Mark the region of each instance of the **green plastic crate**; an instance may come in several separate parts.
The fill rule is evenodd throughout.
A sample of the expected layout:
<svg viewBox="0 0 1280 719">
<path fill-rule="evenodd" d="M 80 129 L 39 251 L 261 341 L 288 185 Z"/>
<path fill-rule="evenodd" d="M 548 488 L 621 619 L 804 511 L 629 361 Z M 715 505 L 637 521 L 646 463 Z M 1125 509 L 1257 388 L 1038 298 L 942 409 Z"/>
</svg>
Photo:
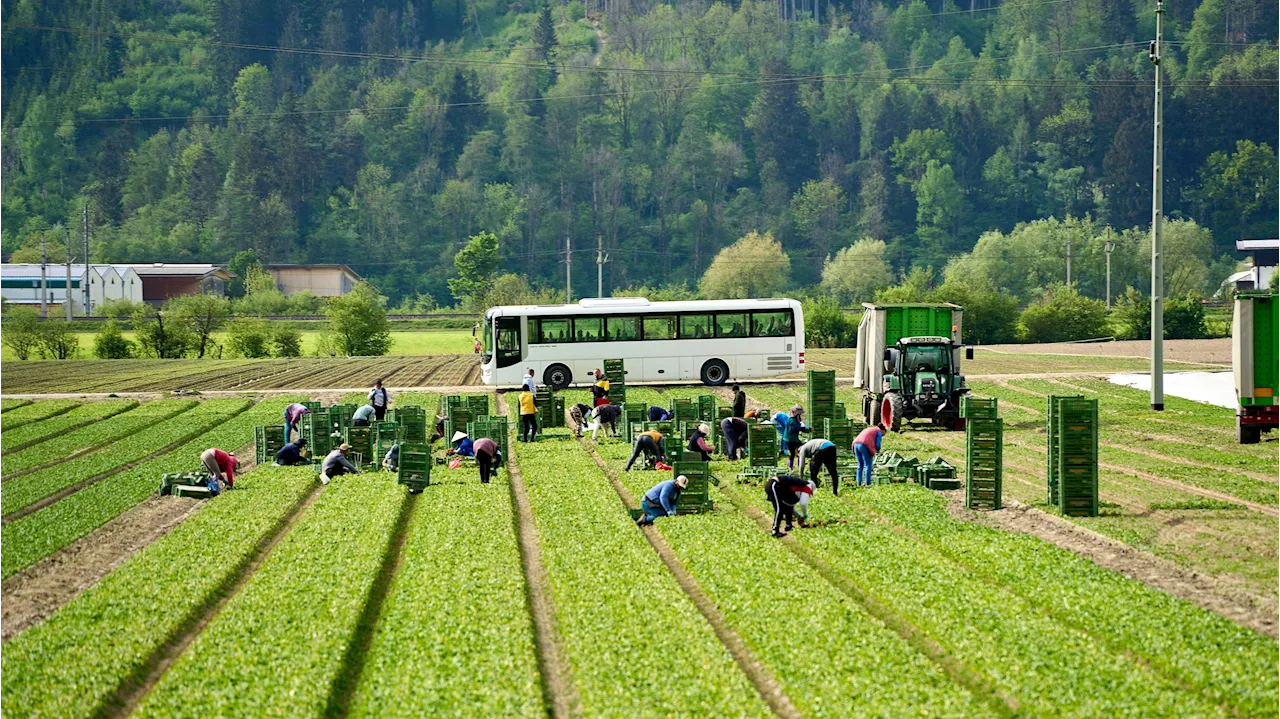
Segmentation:
<svg viewBox="0 0 1280 719">
<path fill-rule="evenodd" d="M 713 395 L 700 395 L 697 400 L 699 417 L 700 420 L 708 423 L 715 422 L 717 418 L 717 398 Z"/>
<path fill-rule="evenodd" d="M 677 514 L 697 513 L 710 511 L 713 507 L 710 497 L 709 490 L 713 480 L 708 463 L 700 461 L 673 461 L 672 479 L 680 475 L 685 475 L 689 480 L 688 486 L 682 491 L 677 503 Z"/>
<path fill-rule="evenodd" d="M 1047 397 L 1046 407 L 1047 452 L 1046 463 L 1047 499 L 1049 504 L 1057 506 L 1059 502 L 1058 493 L 1058 424 L 1055 419 L 1058 401 L 1064 399 L 1083 399 L 1082 395 L 1051 395 Z"/>
<path fill-rule="evenodd" d="M 430 445 L 423 443 L 402 443 L 399 452 L 399 463 L 397 471 L 397 483 L 407 485 L 411 490 L 420 491 L 429 485 L 431 463 Z"/>
<path fill-rule="evenodd" d="M 747 465 L 752 467 L 769 466 L 776 466 L 778 462 L 778 455 L 779 449 L 777 432 L 773 424 L 749 424 L 747 442 Z"/>
<path fill-rule="evenodd" d="M 996 398 L 980 398 L 969 395 L 965 395 L 961 398 L 960 413 L 961 418 L 996 418 L 998 414 L 998 403 Z"/>
<path fill-rule="evenodd" d="M 265 464 L 274 460 L 275 455 L 284 445 L 284 426 L 280 425 L 257 426 L 254 431 L 255 439 L 254 443 L 255 449 L 255 458 L 258 463 Z"/>
<path fill-rule="evenodd" d="M 1059 398 L 1054 409 L 1053 420 L 1057 428 L 1055 451 L 1058 508 L 1065 516 L 1099 516 L 1098 485 L 1098 408 L 1096 399 L 1074 398 Z"/>
<path fill-rule="evenodd" d="M 343 441 L 350 446 L 349 456 L 353 456 L 352 462 L 357 465 L 371 463 L 373 459 L 373 435 L 371 427 L 346 427 L 343 432 Z"/>
<path fill-rule="evenodd" d="M 1003 419 L 993 416 L 982 416 L 973 414 L 972 410 L 994 414 L 996 407 L 994 401 L 989 405 L 970 405 L 970 412 L 966 419 L 965 429 L 966 437 L 965 507 L 972 509 L 1000 510 L 1003 506 L 1002 498 L 1003 452 Z"/>
</svg>

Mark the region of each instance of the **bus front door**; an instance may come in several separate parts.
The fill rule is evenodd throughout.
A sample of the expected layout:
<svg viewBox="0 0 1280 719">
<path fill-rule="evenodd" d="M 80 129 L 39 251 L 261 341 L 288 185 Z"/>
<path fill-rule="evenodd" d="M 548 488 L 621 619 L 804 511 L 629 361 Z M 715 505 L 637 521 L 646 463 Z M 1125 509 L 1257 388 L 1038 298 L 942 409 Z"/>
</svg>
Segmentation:
<svg viewBox="0 0 1280 719">
<path fill-rule="evenodd" d="M 520 335 L 520 319 L 516 317 L 500 317 L 496 319 L 497 330 L 496 353 L 497 357 L 496 366 L 502 368 L 518 364 L 522 358 Z"/>
</svg>

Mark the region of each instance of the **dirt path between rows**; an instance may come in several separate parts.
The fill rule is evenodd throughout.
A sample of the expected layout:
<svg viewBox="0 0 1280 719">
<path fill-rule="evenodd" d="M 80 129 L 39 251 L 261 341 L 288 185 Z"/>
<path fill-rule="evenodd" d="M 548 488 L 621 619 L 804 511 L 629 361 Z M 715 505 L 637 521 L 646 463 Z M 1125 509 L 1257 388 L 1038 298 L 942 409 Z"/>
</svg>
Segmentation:
<svg viewBox="0 0 1280 719">
<path fill-rule="evenodd" d="M 1006 500 L 1005 510 L 990 512 L 975 512 L 964 508 L 962 494 L 949 497 L 948 508 L 953 517 L 1013 532 L 1033 535 L 1084 558 L 1098 565 L 1211 611 L 1258 632 L 1274 638 L 1280 637 L 1280 621 L 1276 602 L 1261 601 L 1253 596 L 1234 591 L 1210 576 L 1191 570 L 1015 500 Z"/>
<path fill-rule="evenodd" d="M 656 527 L 651 525 L 641 528 L 643 534 L 685 592 L 712 627 L 717 637 L 729 652 L 735 661 L 776 715 L 783 719 L 798 719 L 803 715 L 786 694 L 776 677 L 754 654 L 743 639 L 727 622 L 714 603 L 697 582 Z M 585 438 L 580 438 L 579 445 L 586 450 L 609 480 L 625 507 L 630 510 L 640 507 L 635 499 L 595 449 Z"/>
<path fill-rule="evenodd" d="M 580 700 L 568 663 L 567 655 L 556 624 L 551 586 L 542 560 L 540 539 L 525 484 L 519 469 L 516 444 L 512 444 L 507 466 L 513 503 L 516 509 L 515 521 L 530 611 L 533 620 L 538 665 L 544 691 L 553 719 L 564 719 L 583 716 Z M 509 416 L 504 393 L 497 393 L 495 400 L 499 416 Z"/>
<path fill-rule="evenodd" d="M 155 495 L 67 547 L 21 571 L 4 582 L 0 640 L 6 641 L 43 620 L 100 580 L 139 551 L 158 539 L 202 507 L 202 500 Z"/>
</svg>

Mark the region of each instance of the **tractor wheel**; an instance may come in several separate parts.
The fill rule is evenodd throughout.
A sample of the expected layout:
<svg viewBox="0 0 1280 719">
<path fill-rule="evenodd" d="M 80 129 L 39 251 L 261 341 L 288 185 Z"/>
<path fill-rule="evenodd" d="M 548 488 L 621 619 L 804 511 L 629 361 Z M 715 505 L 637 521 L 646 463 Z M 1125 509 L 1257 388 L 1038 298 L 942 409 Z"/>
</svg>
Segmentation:
<svg viewBox="0 0 1280 719">
<path fill-rule="evenodd" d="M 881 402 L 876 401 L 872 396 L 867 396 L 867 422 L 869 426 L 879 424 L 881 419 Z"/>
<path fill-rule="evenodd" d="M 885 395 L 880 408 L 880 420 L 890 431 L 899 432 L 904 418 L 905 405 L 905 401 L 898 393 L 890 393 Z"/>
</svg>

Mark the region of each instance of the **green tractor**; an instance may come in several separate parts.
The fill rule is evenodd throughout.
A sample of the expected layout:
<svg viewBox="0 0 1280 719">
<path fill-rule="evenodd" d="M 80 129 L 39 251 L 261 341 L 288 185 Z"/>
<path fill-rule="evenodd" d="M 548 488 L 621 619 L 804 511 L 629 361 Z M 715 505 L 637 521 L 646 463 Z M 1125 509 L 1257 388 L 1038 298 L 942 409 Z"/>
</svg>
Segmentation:
<svg viewBox="0 0 1280 719">
<path fill-rule="evenodd" d="M 917 419 L 929 419 L 934 425 L 960 430 L 964 429 L 964 421 L 960 416 L 960 398 L 969 391 L 960 370 L 960 328 L 962 308 L 951 304 L 920 304 L 878 305 L 864 304 L 865 311 L 859 328 L 856 382 L 863 390 L 863 417 L 870 424 L 881 422 L 896 432 L 906 422 Z"/>
</svg>

